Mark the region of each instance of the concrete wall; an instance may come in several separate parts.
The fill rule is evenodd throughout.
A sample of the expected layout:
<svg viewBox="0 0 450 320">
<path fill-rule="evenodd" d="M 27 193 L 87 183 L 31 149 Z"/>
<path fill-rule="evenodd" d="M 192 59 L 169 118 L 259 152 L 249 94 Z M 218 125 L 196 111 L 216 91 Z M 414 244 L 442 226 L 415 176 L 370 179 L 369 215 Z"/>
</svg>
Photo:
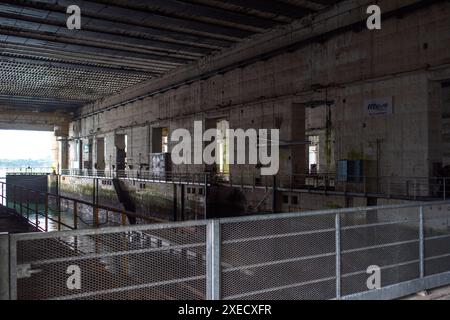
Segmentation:
<svg viewBox="0 0 450 320">
<path fill-rule="evenodd" d="M 136 206 L 136 212 L 140 214 L 171 221 L 176 219 L 178 221 L 204 219 L 204 187 L 196 185 L 179 185 L 155 183 L 128 179 L 119 180 L 122 188 L 130 197 Z M 251 214 L 271 213 L 273 209 L 273 194 L 271 189 L 259 188 L 242 188 L 216 185 L 209 188 L 207 201 L 208 209 L 207 218 L 215 218 L 241 216 Z M 413 201 L 380 198 L 374 199 L 353 196 L 316 194 L 305 192 L 296 192 L 278 191 L 276 202 L 276 212 L 295 212 L 353 207 L 362 207 L 378 205 L 390 205 L 416 203 Z M 62 176 L 60 180 L 60 194 L 68 197 L 93 202 L 94 178 L 89 178 Z M 98 203 L 121 211 L 123 207 L 119 201 L 111 179 L 98 179 Z M 55 186 L 55 176 L 49 176 L 51 193 L 56 193 Z M 380 219 L 392 219 L 392 211 L 385 211 Z"/>
<path fill-rule="evenodd" d="M 167 220 L 192 220 L 204 218 L 204 188 L 200 186 L 189 185 L 183 186 L 184 190 L 182 194 L 180 185 L 165 184 L 134 180 L 122 179 L 120 183 L 123 191 L 128 193 L 133 202 L 136 206 L 136 212 L 140 214 Z M 89 178 L 69 176 L 61 176 L 59 186 L 61 195 L 71 198 L 87 201 L 92 203 L 94 200 L 94 187 L 98 188 L 98 194 L 97 203 L 109 207 L 119 210 L 123 210 L 123 206 L 120 202 L 115 190 L 111 179 L 98 179 L 97 185 L 94 178 Z M 50 177 L 49 183 L 51 191 L 56 193 L 56 181 L 54 177 Z M 184 205 L 184 212 L 181 211 Z M 214 206 L 211 211 L 214 212 Z"/>
<path fill-rule="evenodd" d="M 192 129 L 193 121 L 214 118 L 228 118 L 232 128 L 281 128 L 281 140 L 293 140 L 298 134 L 295 129 L 306 125 L 306 134 L 321 134 L 321 171 L 334 171 L 335 160 L 354 158 L 379 160 L 378 169 L 371 175 L 428 177 L 434 164 L 442 162 L 442 152 L 440 148 L 442 119 L 439 115 L 440 104 L 434 102 L 434 78 L 436 67 L 444 67 L 450 57 L 450 48 L 447 44 L 450 38 L 450 4 L 446 1 L 405 15 L 401 19 L 394 17 L 383 21 L 382 30 L 374 32 L 366 30 L 345 32 L 328 39 L 306 45 L 295 51 L 203 80 L 79 120 L 72 125 L 71 137 L 82 137 L 84 142 L 93 137 L 104 137 L 106 144 L 106 167 L 110 168 L 115 162 L 114 137 L 117 133 L 126 133 L 129 139 L 128 162 L 136 168 L 142 163 L 148 163 L 152 127 L 168 126 L 171 130 L 178 128 Z M 281 173 L 303 173 L 306 169 L 304 149 L 298 153 L 291 149 L 283 149 L 281 156 Z M 364 100 L 392 96 L 394 113 L 380 116 L 368 116 L 364 109 Z M 204 170 L 204 166 L 179 166 L 174 171 L 200 172 Z M 329 101 L 331 116 L 326 122 L 327 108 L 322 104 L 311 110 L 311 102 Z M 258 171 L 249 165 L 231 168 L 233 173 Z M 294 116 L 302 113 L 305 108 L 307 120 Z M 82 109 L 87 112 L 97 106 Z M 111 97 L 108 103 L 116 101 Z M 100 102 L 103 107 L 108 102 Z"/>
<path fill-rule="evenodd" d="M 47 179 L 47 175 L 28 175 L 30 176 L 22 175 L 6 175 L 6 184 L 9 185 L 15 186 L 37 191 L 44 193 L 48 191 Z M 15 198 L 16 201 L 26 201 L 30 198 L 30 202 L 35 202 L 37 195 L 31 192 L 26 192 L 22 190 L 17 189 L 14 197 L 12 194 L 13 190 L 10 188 L 6 188 L 6 196 L 10 202 Z"/>
</svg>

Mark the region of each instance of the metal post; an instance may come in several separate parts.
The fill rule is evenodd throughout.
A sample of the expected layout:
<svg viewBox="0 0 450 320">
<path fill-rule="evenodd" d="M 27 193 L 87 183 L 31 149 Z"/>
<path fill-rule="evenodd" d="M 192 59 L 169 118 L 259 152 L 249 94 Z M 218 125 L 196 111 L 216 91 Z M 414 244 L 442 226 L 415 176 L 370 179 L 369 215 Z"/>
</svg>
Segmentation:
<svg viewBox="0 0 450 320">
<path fill-rule="evenodd" d="M 93 178 L 92 183 L 93 188 L 92 195 L 92 203 L 95 204 L 96 204 L 96 180 L 97 179 Z"/>
<path fill-rule="evenodd" d="M 73 216 L 74 221 L 73 219 L 74 226 L 74 230 L 77 230 L 78 228 L 78 202 L 74 200 L 73 204 L 74 208 L 73 207 L 73 212 L 74 218 Z"/>
<path fill-rule="evenodd" d="M 20 214 L 22 218 L 23 216 L 23 195 L 21 192 L 20 197 Z"/>
<path fill-rule="evenodd" d="M 221 300 L 221 255 L 220 222 L 217 220 L 210 220 L 207 225 L 207 237 L 206 241 L 207 245 L 206 251 L 207 250 L 206 256 L 207 272 L 206 280 L 207 284 L 207 300 Z"/>
<path fill-rule="evenodd" d="M 36 221 L 36 231 L 39 231 L 39 192 L 36 191 L 36 201 L 35 205 Z"/>
<path fill-rule="evenodd" d="M 30 212 L 29 213 L 30 206 L 30 193 L 31 192 L 26 192 L 26 190 L 22 189 L 22 191 L 25 191 L 26 193 L 26 210 L 27 220 L 30 221 L 30 216 L 29 218 Z"/>
<path fill-rule="evenodd" d="M 415 178 L 414 183 L 414 200 L 417 200 L 417 181 Z"/>
<path fill-rule="evenodd" d="M 391 199 L 391 178 L 389 177 L 387 178 L 388 186 L 388 199 Z"/>
<path fill-rule="evenodd" d="M 97 228 L 99 227 L 99 208 L 96 206 L 94 206 L 94 227 Z"/>
<path fill-rule="evenodd" d="M 58 220 L 58 231 L 61 231 L 61 199 L 58 193 L 57 200 L 57 204 Z"/>
<path fill-rule="evenodd" d="M 8 233 L 0 233 L 0 300 L 10 300 L 10 263 L 9 256 L 10 258 L 9 250 L 10 246 L 9 245 L 9 237 Z"/>
<path fill-rule="evenodd" d="M 363 178 L 363 183 L 364 195 L 367 196 L 367 178 L 365 175 Z"/>
<path fill-rule="evenodd" d="M 17 209 L 16 206 L 16 188 L 17 187 L 13 186 L 12 194 L 13 196 L 12 202 L 13 202 L 14 209 L 15 213 Z"/>
<path fill-rule="evenodd" d="M 207 201 L 208 189 L 208 176 L 209 175 L 205 174 L 204 179 L 204 219 L 207 219 L 208 217 L 208 205 Z"/>
<path fill-rule="evenodd" d="M 186 217 L 185 216 L 185 186 L 184 184 L 180 184 L 181 192 L 180 198 L 180 202 L 181 208 L 180 207 L 181 215 L 181 221 L 185 221 Z"/>
<path fill-rule="evenodd" d="M 341 223 L 340 214 L 336 214 L 335 217 L 335 235 L 336 257 L 336 299 L 340 299 L 341 297 Z"/>
<path fill-rule="evenodd" d="M 444 176 L 443 183 L 443 198 L 445 202 L 446 200 L 446 179 Z"/>
<path fill-rule="evenodd" d="M 177 221 L 178 219 L 178 188 L 176 183 L 174 183 L 172 184 L 173 192 L 173 221 Z"/>
<path fill-rule="evenodd" d="M 49 204 L 48 206 L 49 200 L 48 193 L 46 193 L 45 198 L 45 231 L 48 232 L 48 214 Z"/>
<path fill-rule="evenodd" d="M 277 177 L 275 174 L 273 177 L 272 200 L 272 212 L 275 213 L 276 213 L 277 209 Z"/>
<path fill-rule="evenodd" d="M 420 260 L 420 278 L 424 278 L 425 274 L 425 255 L 424 234 L 424 209 L 422 205 L 419 209 L 419 243 L 420 243 L 419 247 L 420 253 L 419 252 Z"/>
<path fill-rule="evenodd" d="M 126 226 L 127 217 L 124 211 L 121 213 L 121 220 L 122 226 Z"/>
</svg>

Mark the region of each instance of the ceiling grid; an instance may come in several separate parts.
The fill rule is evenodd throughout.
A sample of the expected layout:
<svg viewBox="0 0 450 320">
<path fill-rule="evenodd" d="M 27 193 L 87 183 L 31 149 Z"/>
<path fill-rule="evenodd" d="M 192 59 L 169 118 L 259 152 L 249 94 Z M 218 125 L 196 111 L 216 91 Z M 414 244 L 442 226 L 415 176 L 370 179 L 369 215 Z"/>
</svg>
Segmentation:
<svg viewBox="0 0 450 320">
<path fill-rule="evenodd" d="M 69 112 L 86 104 L 121 91 L 126 88 L 156 77 L 160 77 L 173 70 L 230 47 L 255 35 L 264 33 L 322 9 L 336 2 L 332 0 L 277 0 L 271 1 L 249 0 L 98 0 L 84 1 L 80 0 L 4 0 L 0 4 L 0 107 L 12 109 L 42 111 L 54 110 Z M 81 8 L 82 30 L 67 30 L 66 25 L 66 8 L 70 5 L 77 5 Z"/>
</svg>

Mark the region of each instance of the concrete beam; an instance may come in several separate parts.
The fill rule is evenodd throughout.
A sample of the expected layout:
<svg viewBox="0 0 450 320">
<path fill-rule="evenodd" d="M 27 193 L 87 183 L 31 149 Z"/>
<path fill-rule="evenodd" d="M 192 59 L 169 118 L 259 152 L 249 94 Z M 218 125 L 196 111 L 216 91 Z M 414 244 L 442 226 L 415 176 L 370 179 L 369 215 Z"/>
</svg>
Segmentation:
<svg viewBox="0 0 450 320">
<path fill-rule="evenodd" d="M 322 41 L 341 32 L 352 30 L 352 28 L 365 26 L 368 16 L 366 12 L 368 5 L 373 4 L 371 0 L 360 1 L 348 0 L 335 5 L 332 10 L 324 11 L 313 18 L 307 17 L 292 24 L 285 28 L 278 29 L 258 37 L 253 40 L 242 43 L 234 48 L 227 50 L 213 57 L 208 57 L 190 65 L 176 70 L 158 79 L 147 81 L 124 90 L 117 94 L 81 108 L 80 119 L 85 117 L 148 97 L 198 81 L 261 61 L 269 59 L 274 56 L 293 51 L 317 41 Z M 413 9 L 417 6 L 431 5 L 438 1 L 408 0 L 397 2 L 386 0 L 380 0 L 378 4 L 383 8 L 383 13 L 386 17 L 403 11 L 407 9 Z"/>
<path fill-rule="evenodd" d="M 45 113 L 23 112 L 15 111 L 17 112 L 5 111 L 0 109 L 0 130 L 21 130 L 44 131 L 54 131 L 55 126 L 61 126 L 66 127 L 70 121 L 70 117 L 66 115 L 57 113 Z"/>
</svg>

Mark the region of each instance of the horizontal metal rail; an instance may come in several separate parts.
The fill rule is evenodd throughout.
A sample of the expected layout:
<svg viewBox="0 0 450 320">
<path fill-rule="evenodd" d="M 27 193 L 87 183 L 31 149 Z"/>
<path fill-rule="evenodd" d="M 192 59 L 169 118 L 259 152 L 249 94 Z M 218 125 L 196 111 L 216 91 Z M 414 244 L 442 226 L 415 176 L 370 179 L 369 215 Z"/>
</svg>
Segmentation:
<svg viewBox="0 0 450 320">
<path fill-rule="evenodd" d="M 57 224 L 58 232 L 64 227 L 70 229 L 78 229 L 78 220 L 81 219 L 81 212 L 78 211 L 78 206 L 82 205 L 92 209 L 93 225 L 88 227 L 99 228 L 101 225 L 98 219 L 100 212 L 105 212 L 107 216 L 110 213 L 120 218 L 118 224 L 123 225 L 124 221 L 123 216 L 132 217 L 150 223 L 164 222 L 164 220 L 120 209 L 113 208 L 107 206 L 48 192 L 39 191 L 24 187 L 6 183 L 0 181 L 0 188 L 2 203 L 5 207 L 14 210 L 19 217 L 26 218 L 29 224 L 35 227 L 36 231 L 40 231 L 49 232 L 49 221 Z M 62 202 L 71 203 L 73 209 L 71 213 L 74 216 L 69 219 L 73 221 L 73 226 L 61 220 L 61 210 Z M 50 201 L 55 200 L 56 212 L 52 213 L 57 217 L 53 217 L 50 208 Z M 39 224 L 39 217 L 45 218 L 45 225 L 43 228 Z M 43 209 L 40 205 L 44 205 Z"/>
<path fill-rule="evenodd" d="M 442 251 L 432 257 L 425 252 L 425 241 L 450 239 L 450 235 L 445 232 L 440 223 L 435 224 L 437 229 L 425 224 L 436 217 L 431 214 L 437 214 L 448 223 L 450 217 L 447 213 L 450 206 L 450 201 L 432 202 L 305 212 L 264 215 L 197 221 L 62 231 L 58 232 L 9 235 L 9 242 L 13 251 L 33 240 L 93 237 L 101 235 L 120 235 L 127 245 L 112 252 L 107 246 L 98 251 L 68 256 L 31 258 L 25 262 L 33 266 L 75 263 L 79 261 L 102 261 L 106 258 L 137 259 L 148 252 L 155 256 L 155 261 L 161 261 L 156 256 L 166 254 L 187 266 L 188 250 L 194 251 L 199 263 L 196 267 L 207 266 L 198 276 L 188 277 L 179 275 L 172 279 L 161 281 L 151 278 L 148 283 L 127 286 L 120 283 L 121 287 L 60 296 L 54 299 L 69 299 L 94 298 L 103 295 L 131 292 L 145 288 L 162 287 L 166 285 L 183 286 L 192 281 L 204 280 L 208 298 L 228 300 L 262 296 L 275 293 L 285 297 L 283 292 L 330 282 L 330 287 L 336 290 L 335 299 L 397 298 L 429 288 L 450 284 L 450 273 L 444 272 L 437 275 L 427 275 L 427 265 L 450 257 L 450 252 Z M 393 274 L 398 283 L 373 290 L 363 289 L 365 282 L 352 289 L 359 292 L 355 294 L 345 294 L 350 290 L 344 285 L 356 281 L 366 281 L 367 272 L 361 259 L 366 256 L 372 257 L 366 261 L 371 264 L 373 257 L 378 257 L 380 272 Z M 143 245 L 142 236 L 132 241 L 131 233 L 151 235 L 154 231 L 161 243 L 155 247 L 153 242 Z M 360 220 L 372 212 L 387 214 L 388 221 L 374 221 Z M 186 236 L 196 235 L 196 227 L 205 227 L 205 242 L 194 237 L 191 243 L 184 240 Z M 312 237 L 299 243 L 297 249 L 290 253 L 293 237 Z M 267 221 L 268 230 L 259 231 L 254 223 Z M 280 274 L 280 270 L 290 270 L 290 266 L 301 271 L 301 279 L 296 272 Z M 374 233 L 367 239 L 371 226 L 384 236 L 380 238 Z M 18 257 L 11 253 L 13 275 Z M 346 221 L 353 218 L 360 224 L 345 226 Z M 312 268 L 324 268 L 320 274 L 310 273 Z M 269 268 L 266 275 L 270 281 L 260 276 L 265 268 Z M 341 232 L 357 230 L 358 238 L 350 238 L 354 232 Z M 231 285 L 237 286 L 231 292 L 224 286 Z M 317 240 L 321 237 L 326 240 L 316 247 Z M 415 250 L 407 255 L 399 255 L 405 250 Z M 359 261 L 349 260 L 355 253 Z M 429 229 L 433 232 L 429 237 L 424 235 Z M 401 269 L 410 272 L 401 277 Z M 306 219 L 309 217 L 323 217 L 324 219 Z M 168 240 L 177 235 L 178 241 Z M 295 218 L 295 223 L 286 223 Z M 259 280 L 257 291 L 254 285 Z M 165 237 L 162 231 L 169 231 Z M 329 260 L 330 265 L 322 265 Z M 160 264 L 159 269 L 167 267 Z M 283 233 L 283 227 L 289 228 Z M 403 282 L 399 279 L 411 279 Z M 405 229 L 398 229 L 403 224 Z M 133 247 L 134 243 L 142 246 Z M 426 208 L 434 210 L 429 213 Z M 236 281 L 237 277 L 243 281 Z"/>
</svg>

